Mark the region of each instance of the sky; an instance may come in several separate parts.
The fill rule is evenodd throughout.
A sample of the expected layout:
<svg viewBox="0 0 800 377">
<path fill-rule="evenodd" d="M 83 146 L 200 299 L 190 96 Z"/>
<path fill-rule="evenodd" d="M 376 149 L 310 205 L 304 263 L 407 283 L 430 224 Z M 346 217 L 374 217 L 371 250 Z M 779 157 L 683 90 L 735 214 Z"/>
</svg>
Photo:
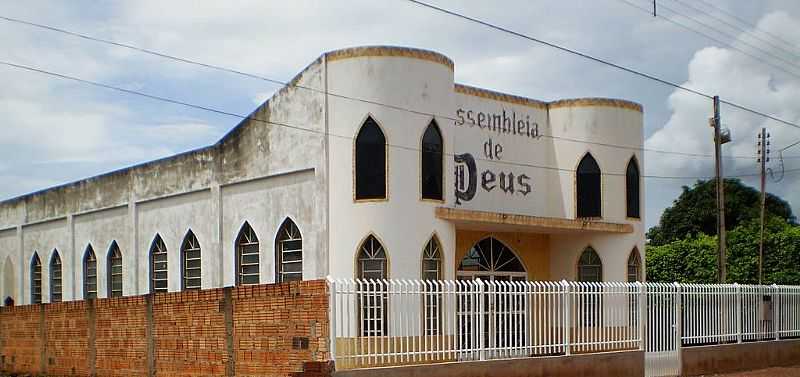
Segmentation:
<svg viewBox="0 0 800 377">
<path fill-rule="evenodd" d="M 711 103 L 708 99 L 504 33 L 427 9 L 404 0 L 365 1 L 134 1 L 120 2 L 0 0 L 0 15 L 60 28 L 287 82 L 324 51 L 360 45 L 399 45 L 439 51 L 454 60 L 456 82 L 543 100 L 580 97 L 613 97 L 637 101 L 644 106 L 645 148 L 712 155 Z M 800 117 L 800 1 L 659 0 L 657 17 L 653 17 L 651 0 L 473 1 L 429 0 L 433 4 L 604 59 L 799 124 Z M 0 65 L 0 200 L 212 144 L 240 121 L 236 118 L 116 92 Z M 245 115 L 280 88 L 268 82 L 183 63 L 0 19 L 0 61 L 33 67 Z M 723 104 L 721 112 L 723 126 L 731 130 L 732 142 L 723 146 L 724 170 L 727 176 L 744 175 L 743 182 L 758 188 L 755 138 L 763 126 L 770 132 L 772 157 L 767 167 L 775 174 L 768 181 L 768 189 L 800 209 L 800 171 L 799 145 L 785 151 L 782 165 L 777 150 L 800 139 L 800 130 Z M 645 152 L 644 176 L 704 177 L 714 175 L 713 158 Z M 665 179 L 645 178 L 645 220 L 648 228 L 657 224 L 661 213 L 694 179 Z"/>
</svg>

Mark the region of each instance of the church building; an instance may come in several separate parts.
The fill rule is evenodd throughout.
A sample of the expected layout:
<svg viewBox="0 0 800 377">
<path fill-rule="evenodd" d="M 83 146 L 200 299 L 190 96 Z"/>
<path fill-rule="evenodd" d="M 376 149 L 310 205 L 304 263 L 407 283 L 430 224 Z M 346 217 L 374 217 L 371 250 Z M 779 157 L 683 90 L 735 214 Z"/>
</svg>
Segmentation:
<svg viewBox="0 0 800 377">
<path fill-rule="evenodd" d="M 454 83 L 454 62 L 440 53 L 410 48 L 374 46 L 342 49 L 323 54 L 216 143 L 210 146 L 0 202 L 0 293 L 5 304 L 19 305 L 300 280 L 332 278 L 635 281 L 644 280 L 643 165 L 643 112 L 640 104 L 619 99 L 585 98 L 546 102 Z"/>
</svg>

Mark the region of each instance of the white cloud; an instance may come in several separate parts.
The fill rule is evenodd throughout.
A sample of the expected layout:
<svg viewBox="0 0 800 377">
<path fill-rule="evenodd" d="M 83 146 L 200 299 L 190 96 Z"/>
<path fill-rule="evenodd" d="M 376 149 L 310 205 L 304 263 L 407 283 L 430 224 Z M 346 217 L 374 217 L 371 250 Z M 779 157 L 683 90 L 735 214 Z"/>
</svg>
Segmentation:
<svg viewBox="0 0 800 377">
<path fill-rule="evenodd" d="M 755 108 L 793 122 L 800 122 L 800 102 L 795 101 L 800 93 L 800 80 L 796 77 L 778 72 L 774 69 L 728 48 L 708 47 L 696 52 L 688 67 L 689 77 L 684 85 L 708 93 L 719 93 L 722 99 Z M 680 90 L 675 90 L 669 97 L 669 106 L 673 113 L 665 125 L 646 140 L 646 147 L 656 149 L 679 150 L 713 154 L 713 130 L 708 125 L 708 119 L 712 114 L 711 100 Z M 733 141 L 723 147 L 723 155 L 746 156 L 755 157 L 757 136 L 762 127 L 766 127 L 771 135 L 773 157 L 770 166 L 778 169 L 776 153 L 779 148 L 800 138 L 800 130 L 724 104 L 721 108 L 721 117 L 723 125 L 731 130 Z M 714 175 L 713 159 L 671 157 L 652 153 L 647 156 L 647 168 L 649 172 L 667 175 Z M 781 12 L 767 14 L 758 24 L 761 28 L 777 35 L 784 35 L 783 31 L 800 29 L 800 21 Z M 800 208 L 800 192 L 792 189 L 800 182 L 797 175 L 787 175 L 784 181 L 777 184 L 770 183 L 769 190 L 789 200 L 796 208 Z M 728 176 L 758 173 L 758 165 L 754 159 L 726 159 L 724 170 Z M 746 183 L 755 184 L 758 178 L 744 178 Z M 797 39 L 793 32 L 791 37 Z"/>
</svg>

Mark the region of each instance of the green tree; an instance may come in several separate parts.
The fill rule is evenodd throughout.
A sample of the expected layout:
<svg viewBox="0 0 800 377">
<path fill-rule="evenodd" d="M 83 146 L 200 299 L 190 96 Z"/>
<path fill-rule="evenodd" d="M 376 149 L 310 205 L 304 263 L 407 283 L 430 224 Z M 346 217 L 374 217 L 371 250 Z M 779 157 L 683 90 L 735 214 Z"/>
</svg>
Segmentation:
<svg viewBox="0 0 800 377">
<path fill-rule="evenodd" d="M 658 282 L 717 283 L 717 237 L 701 234 L 696 237 L 689 237 L 658 246 L 648 245 L 646 251 L 647 280 Z M 778 217 L 769 217 L 765 226 L 763 284 L 800 284 L 800 228 Z M 743 284 L 758 284 L 758 257 L 760 224 L 758 220 L 749 220 L 728 233 L 728 256 L 727 263 L 728 281 Z"/>
<path fill-rule="evenodd" d="M 664 210 L 659 224 L 648 231 L 647 237 L 651 245 L 663 245 L 690 237 L 695 237 L 701 234 L 710 235 L 716 235 L 716 180 L 697 181 L 693 187 L 684 186 L 681 195 L 674 201 L 672 206 Z M 727 229 L 733 229 L 745 222 L 758 219 L 760 215 L 760 192 L 753 188 L 745 185 L 738 179 L 725 179 L 725 219 Z M 766 201 L 766 213 L 771 217 L 777 217 L 791 224 L 796 222 L 789 203 L 774 195 L 768 193 Z"/>
</svg>

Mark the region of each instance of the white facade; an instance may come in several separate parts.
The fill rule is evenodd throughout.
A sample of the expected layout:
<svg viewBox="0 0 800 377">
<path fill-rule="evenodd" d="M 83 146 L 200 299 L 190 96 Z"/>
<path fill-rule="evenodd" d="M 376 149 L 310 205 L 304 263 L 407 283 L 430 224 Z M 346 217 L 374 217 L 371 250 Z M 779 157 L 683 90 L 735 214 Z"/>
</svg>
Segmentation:
<svg viewBox="0 0 800 377">
<path fill-rule="evenodd" d="M 435 235 L 441 245 L 441 278 L 455 278 L 462 258 L 477 240 L 494 236 L 515 253 L 530 280 L 576 280 L 578 256 L 590 245 L 602 260 L 602 281 L 626 281 L 628 257 L 634 248 L 644 251 L 644 212 L 636 218 L 626 217 L 626 169 L 632 157 L 643 171 L 642 107 L 622 100 L 582 99 L 548 103 L 455 84 L 451 60 L 435 52 L 393 47 L 363 47 L 325 53 L 224 138 L 210 147 L 18 198 L 0 204 L 0 293 L 20 304 L 31 303 L 31 260 L 35 251 L 42 263 L 42 302 L 50 301 L 49 263 L 55 249 L 63 260 L 63 300 L 83 299 L 83 253 L 90 244 L 97 255 L 98 297 L 108 296 L 107 251 L 113 241 L 123 253 L 123 291 L 125 295 L 149 293 L 151 275 L 150 246 L 157 233 L 168 248 L 168 291 L 181 290 L 181 242 L 190 229 L 197 237 L 202 249 L 202 288 L 229 286 L 237 284 L 237 236 L 246 221 L 259 238 L 259 282 L 276 281 L 276 239 L 280 226 L 289 217 L 302 235 L 302 278 L 357 277 L 360 244 L 371 234 L 381 242 L 387 258 L 386 278 L 421 278 L 425 244 Z M 355 200 L 356 137 L 368 116 L 378 124 L 386 139 L 386 199 Z M 433 119 L 443 136 L 443 200 L 422 199 L 420 140 Z M 601 216 L 577 220 L 576 167 L 588 151 L 601 169 Z M 475 162 L 473 172 L 462 159 L 468 153 Z M 639 177 L 639 210 L 644 196 L 643 183 Z M 471 177 L 475 176 L 474 195 L 467 195 Z"/>
</svg>

